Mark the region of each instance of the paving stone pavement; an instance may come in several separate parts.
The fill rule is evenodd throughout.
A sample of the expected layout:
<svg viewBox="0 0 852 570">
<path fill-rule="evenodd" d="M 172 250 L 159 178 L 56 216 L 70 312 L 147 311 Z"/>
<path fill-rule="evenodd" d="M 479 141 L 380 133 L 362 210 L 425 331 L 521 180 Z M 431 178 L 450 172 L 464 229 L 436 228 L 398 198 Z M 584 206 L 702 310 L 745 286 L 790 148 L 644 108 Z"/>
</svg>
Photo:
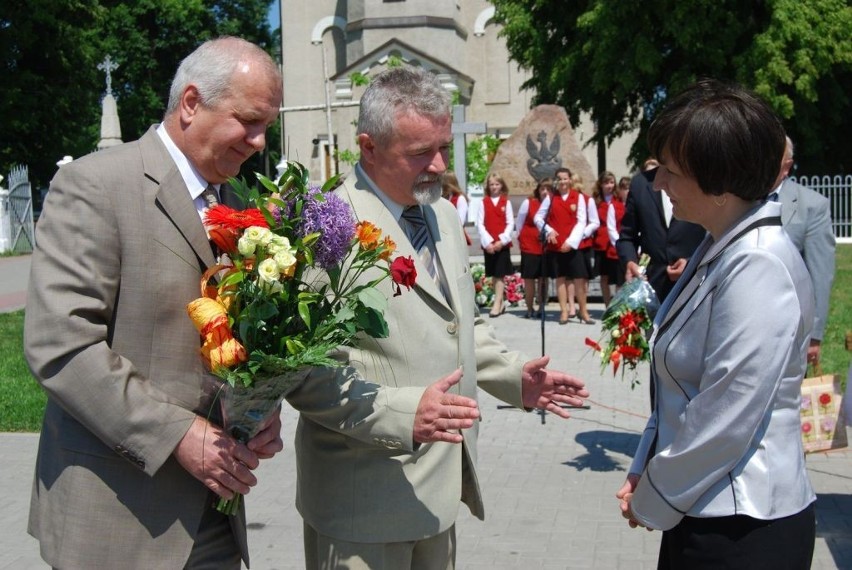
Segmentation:
<svg viewBox="0 0 852 570">
<path fill-rule="evenodd" d="M 589 408 L 573 410 L 571 420 L 502 408 L 496 399 L 481 392 L 482 419 L 478 465 L 486 506 L 486 521 L 475 520 L 462 505 L 457 525 L 458 543 L 457 567 L 461 570 L 512 569 L 654 569 L 661 533 L 629 528 L 620 516 L 614 494 L 623 482 L 644 421 L 648 403 L 646 366 L 636 370 L 642 385 L 631 391 L 627 378 L 600 372 L 595 355 L 588 352 L 583 342 L 586 335 L 597 339 L 601 328 L 573 322 L 560 327 L 556 307 L 552 304 L 545 328 L 546 352 L 552 355 L 552 366 L 584 377 L 591 392 Z M 297 415 L 287 407 L 282 414 L 286 449 L 258 469 L 259 484 L 247 497 L 252 570 L 297 570 L 304 567 L 301 520 L 294 508 L 295 464 L 292 441 Z M 845 450 L 808 456 L 809 473 L 817 493 L 817 537 L 813 569 L 852 569 L 852 451 Z M 0 434 L 0 476 L 4 482 L 6 531 L 0 535 L 0 570 L 22 570 L 47 568 L 38 555 L 38 543 L 25 532 L 37 438 L 35 434 Z M 540 322 L 522 319 L 523 309 L 516 308 L 491 321 L 501 339 L 510 347 L 536 357 L 541 351 Z M 599 318 L 602 306 L 592 304 L 594 318 Z"/>
</svg>

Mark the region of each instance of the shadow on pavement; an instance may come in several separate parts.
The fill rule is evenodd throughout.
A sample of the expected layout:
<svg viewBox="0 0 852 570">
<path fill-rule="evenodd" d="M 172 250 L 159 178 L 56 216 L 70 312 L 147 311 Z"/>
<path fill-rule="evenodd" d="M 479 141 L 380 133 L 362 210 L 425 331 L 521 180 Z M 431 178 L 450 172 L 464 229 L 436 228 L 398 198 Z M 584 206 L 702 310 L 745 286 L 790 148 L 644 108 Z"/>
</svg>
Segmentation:
<svg viewBox="0 0 852 570">
<path fill-rule="evenodd" d="M 616 453 L 632 457 L 639 443 L 640 438 L 639 434 L 600 430 L 578 433 L 574 440 L 586 448 L 586 453 L 563 463 L 580 471 L 587 469 L 597 472 L 626 471 L 623 462 L 611 457 L 609 453 Z"/>
<path fill-rule="evenodd" d="M 852 560 L 852 516 L 852 496 L 844 494 L 824 493 L 818 495 L 815 507 L 816 513 L 816 536 L 824 539 L 838 567 L 842 569 L 844 561 Z"/>
</svg>

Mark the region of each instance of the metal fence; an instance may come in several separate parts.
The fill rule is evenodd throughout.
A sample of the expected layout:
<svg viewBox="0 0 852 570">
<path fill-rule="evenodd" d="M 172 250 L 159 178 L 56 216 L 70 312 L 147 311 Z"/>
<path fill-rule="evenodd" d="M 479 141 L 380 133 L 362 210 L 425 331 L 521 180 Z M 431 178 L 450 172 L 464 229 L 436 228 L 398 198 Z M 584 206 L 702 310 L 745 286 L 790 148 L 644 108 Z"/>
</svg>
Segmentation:
<svg viewBox="0 0 852 570">
<path fill-rule="evenodd" d="M 831 211 L 833 231 L 838 243 L 852 243 L 852 175 L 816 175 L 814 176 L 792 176 L 791 179 L 804 186 L 811 188 L 829 199 Z"/>
<path fill-rule="evenodd" d="M 28 170 L 26 166 L 12 167 L 9 177 L 9 202 L 10 214 L 9 218 L 11 230 L 11 244 L 10 251 L 17 253 L 32 253 L 35 244 L 33 214 L 33 204 L 31 186 L 28 177 Z"/>
</svg>

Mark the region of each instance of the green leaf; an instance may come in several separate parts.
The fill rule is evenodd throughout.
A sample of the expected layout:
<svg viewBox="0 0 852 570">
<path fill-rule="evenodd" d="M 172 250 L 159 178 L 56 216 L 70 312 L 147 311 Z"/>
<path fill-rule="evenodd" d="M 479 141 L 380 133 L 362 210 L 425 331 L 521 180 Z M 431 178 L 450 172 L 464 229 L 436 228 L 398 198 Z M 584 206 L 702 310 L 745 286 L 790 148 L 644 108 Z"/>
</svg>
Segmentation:
<svg viewBox="0 0 852 570">
<path fill-rule="evenodd" d="M 388 304 L 386 296 L 378 291 L 378 289 L 371 287 L 358 291 L 357 296 L 358 301 L 367 307 L 381 313 L 387 308 Z"/>
</svg>

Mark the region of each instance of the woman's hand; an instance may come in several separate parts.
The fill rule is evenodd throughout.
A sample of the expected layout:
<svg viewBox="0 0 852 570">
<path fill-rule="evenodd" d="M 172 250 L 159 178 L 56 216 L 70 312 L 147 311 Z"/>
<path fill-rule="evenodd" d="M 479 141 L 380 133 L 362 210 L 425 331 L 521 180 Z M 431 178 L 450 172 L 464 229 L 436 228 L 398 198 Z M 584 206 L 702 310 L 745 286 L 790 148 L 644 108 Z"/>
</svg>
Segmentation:
<svg viewBox="0 0 852 570">
<path fill-rule="evenodd" d="M 624 484 L 615 495 L 620 501 L 620 509 L 623 517 L 628 520 L 630 528 L 645 527 L 637 521 L 632 511 L 630 504 L 634 493 L 640 479 L 640 476 L 636 474 L 629 474 Z M 650 532 L 652 529 L 646 527 Z"/>
</svg>

